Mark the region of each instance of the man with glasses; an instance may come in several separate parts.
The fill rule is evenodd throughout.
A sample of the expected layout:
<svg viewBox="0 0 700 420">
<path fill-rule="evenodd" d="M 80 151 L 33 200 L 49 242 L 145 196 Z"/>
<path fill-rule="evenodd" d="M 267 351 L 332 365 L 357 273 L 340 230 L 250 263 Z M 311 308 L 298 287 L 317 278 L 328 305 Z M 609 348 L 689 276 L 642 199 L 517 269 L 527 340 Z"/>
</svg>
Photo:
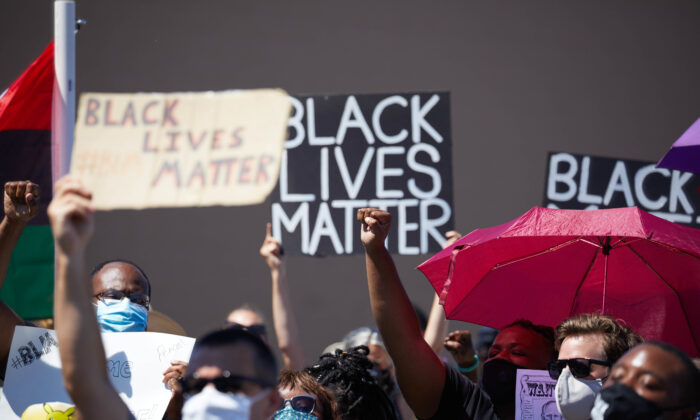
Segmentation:
<svg viewBox="0 0 700 420">
<path fill-rule="evenodd" d="M 91 195 L 77 179 L 67 176 L 55 183 L 55 194 L 48 211 L 57 251 L 57 272 L 54 299 L 54 310 L 56 322 L 56 333 L 61 346 L 60 355 L 65 388 L 75 405 L 78 418 L 108 420 L 133 418 L 110 382 L 105 368 L 106 362 L 95 310 L 90 298 L 109 299 L 104 291 L 93 294 L 85 274 L 85 251 L 93 230 L 95 210 L 91 203 Z M 213 333 L 200 339 L 195 346 L 190 361 L 190 375 L 179 380 L 187 397 L 183 412 L 184 419 L 268 419 L 280 405 L 280 398 L 276 388 L 277 369 L 271 352 L 265 343 L 253 334 L 242 330 L 228 329 Z M 108 290 L 119 290 L 125 295 L 146 293 L 145 283 L 115 279 L 105 273 L 101 284 Z M 116 293 L 110 292 L 112 297 L 118 297 Z M 141 283 L 141 288 L 131 287 Z"/>
<path fill-rule="evenodd" d="M 185 402 L 182 412 L 183 419 L 269 419 L 280 406 L 281 400 L 277 387 L 277 368 L 275 359 L 270 349 L 256 334 L 240 329 L 230 328 L 212 332 L 197 340 L 190 359 L 189 368 L 190 374 L 181 380 Z"/>
<path fill-rule="evenodd" d="M 611 366 L 629 349 L 641 342 L 641 337 L 626 326 L 622 325 L 610 316 L 597 314 L 581 314 L 567 319 L 558 325 L 556 329 L 557 334 L 555 345 L 558 352 L 558 359 L 548 362 L 548 369 L 551 377 L 557 381 L 555 392 L 557 407 L 566 420 L 588 419 L 596 397 L 600 392 L 604 382 L 608 378 Z"/>
<path fill-rule="evenodd" d="M 150 306 L 150 284 L 143 270 L 134 263 L 124 260 L 110 260 L 102 263 L 93 269 L 91 273 L 94 296 L 93 302 L 97 309 L 98 324 L 103 332 L 117 332 L 146 331 Z"/>
</svg>

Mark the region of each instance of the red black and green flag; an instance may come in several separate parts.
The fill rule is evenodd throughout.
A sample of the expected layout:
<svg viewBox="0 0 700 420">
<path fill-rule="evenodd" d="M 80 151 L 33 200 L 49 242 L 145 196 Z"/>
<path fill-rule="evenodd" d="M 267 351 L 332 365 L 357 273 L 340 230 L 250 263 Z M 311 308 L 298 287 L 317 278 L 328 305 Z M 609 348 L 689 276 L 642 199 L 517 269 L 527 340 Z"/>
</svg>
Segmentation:
<svg viewBox="0 0 700 420">
<path fill-rule="evenodd" d="M 0 95 L 0 186 L 9 181 L 29 180 L 39 185 L 41 189 L 38 215 L 30 221 L 14 250 L 5 282 L 0 291 L 0 298 L 25 319 L 34 319 L 52 317 L 53 307 L 52 297 L 53 293 L 54 247 L 46 210 L 52 196 L 51 137 L 52 100 L 54 81 L 54 49 L 52 41 L 44 51 L 7 90 Z"/>
</svg>

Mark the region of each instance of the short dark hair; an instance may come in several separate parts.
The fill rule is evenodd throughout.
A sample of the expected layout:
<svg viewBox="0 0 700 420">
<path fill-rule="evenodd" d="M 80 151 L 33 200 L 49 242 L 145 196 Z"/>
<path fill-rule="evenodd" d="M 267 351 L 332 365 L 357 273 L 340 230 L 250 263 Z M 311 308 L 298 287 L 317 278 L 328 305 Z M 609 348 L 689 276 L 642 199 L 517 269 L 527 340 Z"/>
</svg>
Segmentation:
<svg viewBox="0 0 700 420">
<path fill-rule="evenodd" d="M 543 325 L 537 325 L 526 319 L 521 318 L 503 327 L 500 331 L 502 331 L 508 328 L 517 326 L 526 329 L 530 330 L 538 334 L 544 338 L 551 347 L 552 358 L 555 354 L 554 345 L 554 331 L 551 327 Z"/>
<path fill-rule="evenodd" d="M 560 323 L 556 328 L 556 338 L 555 347 L 558 352 L 563 342 L 567 337 L 576 336 L 599 334 L 603 337 L 603 346 L 606 356 L 608 362 L 613 363 L 617 361 L 625 352 L 643 341 L 641 337 L 628 327 L 617 321 L 612 316 L 593 313 L 589 314 L 581 314 L 568 318 Z"/>
<path fill-rule="evenodd" d="M 279 388 L 299 389 L 305 392 L 316 396 L 317 404 L 320 407 L 323 414 L 320 420 L 336 420 L 336 406 L 334 398 L 330 391 L 322 386 L 308 373 L 304 371 L 284 370 L 279 375 Z"/>
<path fill-rule="evenodd" d="M 683 368 L 683 372 L 681 379 L 683 382 L 680 387 L 681 391 L 681 404 L 685 407 L 693 407 L 696 411 L 700 411 L 700 372 L 688 355 L 679 348 L 668 343 L 657 341 L 647 341 L 639 345 L 648 345 L 656 347 L 674 356 L 681 361 Z"/>
<path fill-rule="evenodd" d="M 370 374 L 369 370 L 373 368 L 373 364 L 367 357 L 369 350 L 367 346 L 359 346 L 347 351 L 336 350 L 334 354 L 328 353 L 322 355 L 319 360 L 306 370 L 320 384 L 330 389 L 335 395 L 339 417 L 343 420 L 361 420 L 370 418 L 380 420 L 393 420 L 397 419 L 395 408 L 390 399 Z"/>
<path fill-rule="evenodd" d="M 193 357 L 197 351 L 202 348 L 216 348 L 241 344 L 249 346 L 253 349 L 253 363 L 258 378 L 262 380 L 264 384 L 270 387 L 276 387 L 277 383 L 277 363 L 273 354 L 269 346 L 258 336 L 248 331 L 240 329 L 229 328 L 227 329 L 215 330 L 199 338 L 195 343 L 192 353 Z"/>
<path fill-rule="evenodd" d="M 93 276 L 108 264 L 113 263 L 123 263 L 128 264 L 136 268 L 146 281 L 148 288 L 148 295 L 151 299 L 151 287 L 150 280 L 144 270 L 138 265 L 132 261 L 126 259 L 117 258 L 113 259 L 106 260 L 94 266 L 90 273 L 90 278 L 95 277 Z"/>
</svg>

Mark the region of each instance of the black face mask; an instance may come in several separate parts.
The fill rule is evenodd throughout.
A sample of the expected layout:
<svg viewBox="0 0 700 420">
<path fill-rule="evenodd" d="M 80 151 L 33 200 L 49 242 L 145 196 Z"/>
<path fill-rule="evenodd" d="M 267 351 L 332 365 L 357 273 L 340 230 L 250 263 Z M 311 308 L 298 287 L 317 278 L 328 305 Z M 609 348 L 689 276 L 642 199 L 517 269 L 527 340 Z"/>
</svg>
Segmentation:
<svg viewBox="0 0 700 420">
<path fill-rule="evenodd" d="M 608 388 L 603 389 L 597 397 L 591 412 L 591 419 L 596 420 L 628 419 L 641 420 L 661 419 L 662 409 L 654 403 L 640 396 L 630 387 L 618 383 Z"/>
<path fill-rule="evenodd" d="M 489 396 L 494 405 L 503 405 L 515 402 L 516 383 L 517 369 L 522 369 L 523 367 L 514 364 L 503 359 L 495 359 L 485 363 L 483 367 L 482 388 Z"/>
</svg>

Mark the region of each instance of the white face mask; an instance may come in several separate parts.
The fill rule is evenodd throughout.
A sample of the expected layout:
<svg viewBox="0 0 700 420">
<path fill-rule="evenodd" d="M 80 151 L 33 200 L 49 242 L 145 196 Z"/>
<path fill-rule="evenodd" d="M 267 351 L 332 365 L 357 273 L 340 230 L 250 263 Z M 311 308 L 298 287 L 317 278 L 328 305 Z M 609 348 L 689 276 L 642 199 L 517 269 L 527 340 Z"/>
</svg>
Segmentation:
<svg viewBox="0 0 700 420">
<path fill-rule="evenodd" d="M 187 420 L 249 420 L 250 416 L 251 406 L 261 399 L 267 394 L 269 390 L 264 390 L 252 397 L 249 397 L 244 394 L 233 394 L 218 391 L 214 386 L 207 386 L 200 392 L 190 397 L 186 400 L 182 410 L 182 419 Z"/>
<path fill-rule="evenodd" d="M 568 369 L 564 369 L 558 379 L 555 389 L 556 402 L 558 410 L 566 420 L 586 420 L 590 419 L 590 413 L 597 395 L 601 392 L 602 386 L 602 379 L 584 380 L 575 378 Z"/>
</svg>

